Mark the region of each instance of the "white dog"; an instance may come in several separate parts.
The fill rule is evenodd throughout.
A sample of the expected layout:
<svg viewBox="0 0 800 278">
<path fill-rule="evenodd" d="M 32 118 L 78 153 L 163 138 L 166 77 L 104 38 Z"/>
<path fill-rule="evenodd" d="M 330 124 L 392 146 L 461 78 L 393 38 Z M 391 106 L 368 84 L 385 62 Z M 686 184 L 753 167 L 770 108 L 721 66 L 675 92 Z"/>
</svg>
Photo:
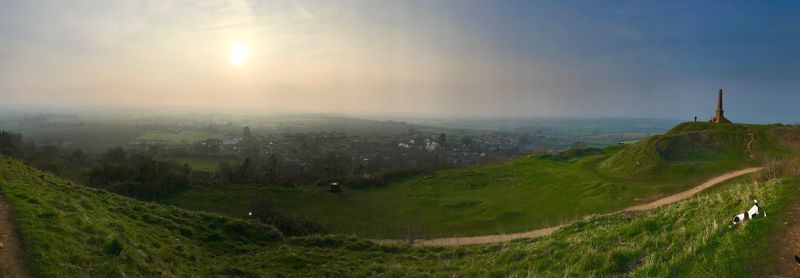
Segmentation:
<svg viewBox="0 0 800 278">
<path fill-rule="evenodd" d="M 766 217 L 766 212 L 759 205 L 757 200 L 754 200 L 754 206 L 752 207 L 747 211 L 737 215 L 733 218 L 733 224 L 735 225 L 750 219 L 752 218 L 761 217 Z"/>
</svg>

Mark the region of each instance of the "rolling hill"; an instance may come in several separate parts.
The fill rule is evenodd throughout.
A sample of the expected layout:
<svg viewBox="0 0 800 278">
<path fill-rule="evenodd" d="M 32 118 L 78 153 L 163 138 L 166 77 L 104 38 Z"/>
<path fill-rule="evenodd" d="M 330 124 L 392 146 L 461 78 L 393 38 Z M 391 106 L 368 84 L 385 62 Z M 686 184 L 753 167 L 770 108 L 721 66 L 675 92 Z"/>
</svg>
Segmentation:
<svg viewBox="0 0 800 278">
<path fill-rule="evenodd" d="M 679 124 L 665 134 L 652 136 L 614 154 L 600 164 L 598 170 L 611 176 L 629 179 L 668 178 L 676 175 L 681 176 L 688 172 L 703 172 L 759 163 L 767 157 L 784 157 L 796 151 L 798 147 L 792 144 L 782 144 L 785 138 L 800 135 L 800 129 L 793 127 L 758 125 L 728 124 L 724 125 L 692 122 Z"/>
<path fill-rule="evenodd" d="M 771 247 L 783 231 L 780 227 L 787 217 L 784 209 L 800 199 L 798 180 L 778 180 L 767 183 L 733 183 L 689 200 L 649 212 L 587 218 L 576 222 L 548 237 L 518 240 L 506 243 L 452 248 L 379 245 L 353 237 L 331 236 L 285 237 L 272 227 L 253 222 L 144 202 L 69 183 L 10 159 L 0 157 L 0 190 L 14 208 L 14 221 L 22 237 L 29 268 L 40 277 L 220 276 L 225 277 L 398 276 L 506 276 L 519 277 L 537 274 L 545 277 L 571 275 L 629 276 L 636 277 L 702 275 L 712 272 L 724 276 L 758 276 L 773 269 Z M 726 226 L 732 213 L 749 206 L 754 198 L 760 200 L 770 212 L 770 218 L 757 219 L 735 228 Z"/>
<path fill-rule="evenodd" d="M 780 158 L 797 153 L 800 134 L 800 127 L 788 127 L 773 125 L 717 125 L 705 123 L 682 123 L 663 135 L 653 136 L 634 144 L 603 149 L 571 149 L 555 155 L 536 155 L 499 163 L 470 168 L 438 171 L 433 174 L 407 178 L 382 187 L 359 189 L 345 187 L 344 194 L 332 195 L 323 188 L 311 185 L 292 188 L 226 185 L 199 187 L 158 201 L 190 209 L 223 213 L 233 216 L 244 216 L 248 210 L 248 200 L 254 196 L 269 195 L 286 209 L 317 220 L 332 232 L 375 238 L 427 238 L 465 236 L 520 232 L 567 223 L 587 215 L 612 212 L 631 205 L 645 203 L 663 196 L 686 190 L 714 176 L 733 170 L 760 164 L 769 157 Z"/>
</svg>

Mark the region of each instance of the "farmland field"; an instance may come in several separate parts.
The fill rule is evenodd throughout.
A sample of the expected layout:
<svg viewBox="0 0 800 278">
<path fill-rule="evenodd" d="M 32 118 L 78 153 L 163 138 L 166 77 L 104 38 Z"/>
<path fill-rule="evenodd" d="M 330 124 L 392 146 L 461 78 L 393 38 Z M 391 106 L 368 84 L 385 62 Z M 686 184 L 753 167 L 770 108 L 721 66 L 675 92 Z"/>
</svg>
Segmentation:
<svg viewBox="0 0 800 278">
<path fill-rule="evenodd" d="M 180 131 L 176 132 L 164 131 L 150 131 L 133 140 L 132 143 L 137 144 L 149 144 L 172 145 L 188 145 L 207 139 L 223 139 L 224 135 L 220 133 L 216 133 L 197 131 Z"/>
<path fill-rule="evenodd" d="M 212 172 L 217 170 L 220 163 L 224 162 L 233 163 L 239 160 L 234 158 L 214 157 L 202 157 L 180 156 L 164 156 L 159 158 L 160 160 L 175 161 L 181 164 L 187 164 L 195 171 L 207 171 Z"/>
<path fill-rule="evenodd" d="M 10 131 L 21 132 L 25 137 L 30 138 L 41 144 L 50 144 L 61 143 L 66 148 L 77 148 L 91 154 L 98 154 L 103 153 L 110 148 L 120 146 L 126 147 L 130 141 L 145 134 L 146 130 L 132 125 L 113 123 L 88 123 L 90 124 L 62 126 L 25 126 L 9 129 Z"/>
</svg>

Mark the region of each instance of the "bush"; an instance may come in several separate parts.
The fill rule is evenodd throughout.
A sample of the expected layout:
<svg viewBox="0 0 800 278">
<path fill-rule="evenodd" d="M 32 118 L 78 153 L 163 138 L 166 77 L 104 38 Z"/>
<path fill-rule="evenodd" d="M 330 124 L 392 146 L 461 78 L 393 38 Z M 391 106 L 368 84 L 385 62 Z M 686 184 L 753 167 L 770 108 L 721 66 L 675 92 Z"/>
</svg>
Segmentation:
<svg viewBox="0 0 800 278">
<path fill-rule="evenodd" d="M 763 168 L 754 174 L 754 179 L 758 181 L 766 181 L 777 178 L 784 177 L 800 177 L 800 157 L 781 160 L 769 157 L 765 159 Z"/>
<path fill-rule="evenodd" d="M 120 254 L 123 248 L 122 243 L 116 238 L 114 238 L 114 239 L 106 243 L 105 250 L 105 251 L 107 255 L 116 257 Z"/>
<path fill-rule="evenodd" d="M 187 166 L 172 162 L 158 161 L 148 157 L 135 157 L 124 161 L 106 162 L 93 166 L 88 175 L 88 184 L 95 187 L 103 188 L 112 192 L 140 199 L 150 199 L 182 191 L 190 187 L 190 181 L 189 176 L 192 170 Z"/>
<path fill-rule="evenodd" d="M 19 150 L 22 145 L 22 138 L 21 134 L 13 133 L 4 131 L 0 131 L 0 154 L 4 155 L 9 156 L 16 154 Z"/>
</svg>

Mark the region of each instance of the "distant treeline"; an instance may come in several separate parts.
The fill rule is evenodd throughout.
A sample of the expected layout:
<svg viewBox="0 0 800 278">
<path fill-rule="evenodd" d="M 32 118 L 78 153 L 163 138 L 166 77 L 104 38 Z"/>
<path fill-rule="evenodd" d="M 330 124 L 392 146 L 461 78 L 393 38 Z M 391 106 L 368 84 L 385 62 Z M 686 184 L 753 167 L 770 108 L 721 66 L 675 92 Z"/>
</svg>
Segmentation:
<svg viewBox="0 0 800 278">
<path fill-rule="evenodd" d="M 256 159 L 246 158 L 234 163 L 224 162 L 220 163 L 215 174 L 218 181 L 231 184 L 253 184 L 287 186 L 293 186 L 301 184 L 314 184 L 322 186 L 326 186 L 329 182 L 336 181 L 347 187 L 354 188 L 362 188 L 383 186 L 390 182 L 415 175 L 432 174 L 434 170 L 441 169 L 434 167 L 421 168 L 423 167 L 392 169 L 384 169 L 377 167 L 373 169 L 354 164 L 344 157 L 331 152 L 321 158 L 313 160 L 309 166 L 302 167 L 292 162 L 288 162 L 273 154 L 264 159 Z"/>
<path fill-rule="evenodd" d="M 159 161 L 145 155 L 130 154 L 121 147 L 109 149 L 105 155 L 95 158 L 88 157 L 80 150 L 66 151 L 57 145 L 46 145 L 38 146 L 32 141 L 24 141 L 20 134 L 0 131 L 0 154 L 22 160 L 36 168 L 48 171 L 75 182 L 103 189 L 120 194 L 141 199 L 151 199 L 168 194 L 174 193 L 189 187 L 191 183 L 189 178 L 192 170 L 188 165 L 182 165 L 175 162 Z"/>
<path fill-rule="evenodd" d="M 247 157 L 233 163 L 225 162 L 219 164 L 217 170 L 212 173 L 195 173 L 189 165 L 170 161 L 164 161 L 142 153 L 117 147 L 109 149 L 105 154 L 98 156 L 87 156 L 80 149 L 67 151 L 59 145 L 38 145 L 34 142 L 23 140 L 22 134 L 0 131 L 0 154 L 20 159 L 37 168 L 48 171 L 75 182 L 136 198 L 150 200 L 186 189 L 194 182 L 232 184 L 252 184 L 286 186 L 305 184 L 327 185 L 330 181 L 336 181 L 346 187 L 361 188 L 383 186 L 390 182 L 410 176 L 431 174 L 438 168 L 434 166 L 399 168 L 385 168 L 378 164 L 361 165 L 353 162 L 348 156 L 329 151 L 312 160 L 304 166 L 275 154 L 253 159 Z"/>
</svg>

